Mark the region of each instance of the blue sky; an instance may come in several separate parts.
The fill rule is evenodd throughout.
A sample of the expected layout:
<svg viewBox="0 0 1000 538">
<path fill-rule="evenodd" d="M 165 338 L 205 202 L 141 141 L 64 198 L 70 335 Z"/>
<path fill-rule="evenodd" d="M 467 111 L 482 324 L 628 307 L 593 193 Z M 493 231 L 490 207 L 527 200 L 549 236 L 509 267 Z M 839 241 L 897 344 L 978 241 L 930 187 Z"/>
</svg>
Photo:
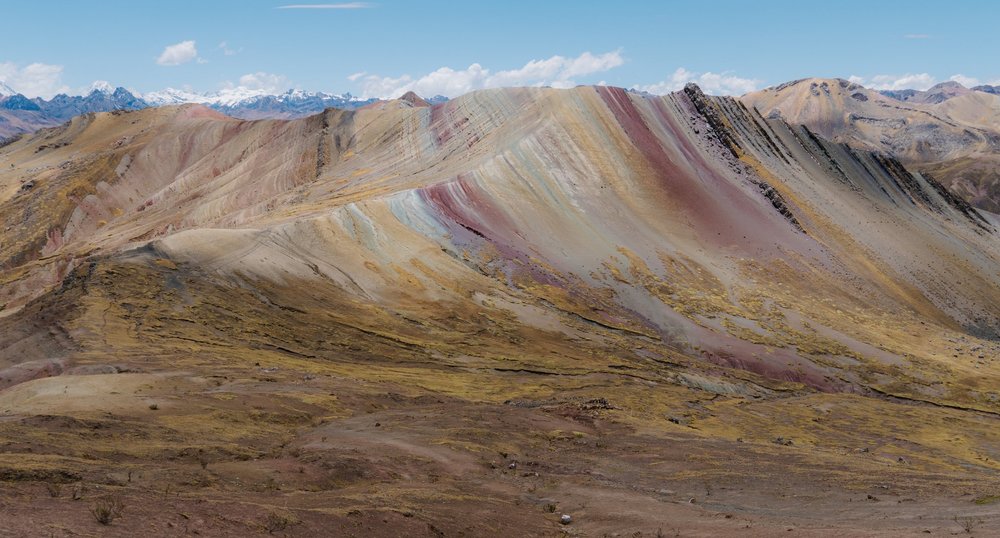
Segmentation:
<svg viewBox="0 0 1000 538">
<path fill-rule="evenodd" d="M 273 90 L 293 88 L 386 97 L 412 88 L 421 93 L 457 94 L 483 86 L 546 84 L 560 86 L 598 82 L 665 93 L 691 79 L 715 93 L 736 93 L 808 76 L 849 77 L 875 87 L 922 87 L 960 75 L 966 83 L 1000 80 L 1000 56 L 990 44 L 1000 18 L 1000 2 L 957 0 L 951 2 L 789 1 L 522 1 L 486 2 L 378 0 L 346 3 L 355 8 L 280 8 L 292 4 L 339 4 L 304 0 L 186 1 L 0 1 L 5 24 L 0 52 L 0 79 L 29 96 L 84 91 L 97 79 L 145 92 L 172 87 L 204 92 L 243 86 Z"/>
</svg>

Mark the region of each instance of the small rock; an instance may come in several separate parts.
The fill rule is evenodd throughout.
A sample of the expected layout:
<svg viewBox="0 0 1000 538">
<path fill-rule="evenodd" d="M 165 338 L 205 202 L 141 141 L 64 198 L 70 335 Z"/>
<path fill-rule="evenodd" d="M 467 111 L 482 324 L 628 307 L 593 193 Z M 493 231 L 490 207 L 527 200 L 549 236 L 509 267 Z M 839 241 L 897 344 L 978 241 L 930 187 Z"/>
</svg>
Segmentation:
<svg viewBox="0 0 1000 538">
<path fill-rule="evenodd" d="M 570 515 L 566 514 L 562 514 L 560 518 L 560 523 L 564 525 L 568 525 L 572 522 L 572 518 Z"/>
<path fill-rule="evenodd" d="M 512 470 L 515 469 L 516 469 L 517 465 L 515 462 L 511 462 L 508 466 L 508 468 Z"/>
</svg>

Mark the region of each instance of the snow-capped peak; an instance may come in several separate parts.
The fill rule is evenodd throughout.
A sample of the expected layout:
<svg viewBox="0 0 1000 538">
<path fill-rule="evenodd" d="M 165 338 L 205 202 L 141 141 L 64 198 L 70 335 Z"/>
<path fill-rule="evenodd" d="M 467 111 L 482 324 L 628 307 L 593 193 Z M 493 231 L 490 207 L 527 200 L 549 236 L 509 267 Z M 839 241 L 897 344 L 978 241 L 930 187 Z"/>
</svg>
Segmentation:
<svg viewBox="0 0 1000 538">
<path fill-rule="evenodd" d="M 201 94 L 185 90 L 170 88 L 160 91 L 147 93 L 142 97 L 150 104 L 156 106 L 192 103 L 198 104 L 222 106 L 232 106 L 267 95 L 265 90 L 253 90 L 243 87 L 236 87 L 224 89 L 218 92 Z"/>
<path fill-rule="evenodd" d="M 325 100 L 332 99 L 348 102 L 359 101 L 349 93 L 336 95 L 319 92 L 307 92 L 300 89 L 290 89 L 282 93 L 273 93 L 264 89 L 253 89 L 242 86 L 228 87 L 213 93 L 199 93 L 171 88 L 142 95 L 145 101 L 154 106 L 173 105 L 191 103 L 222 107 L 233 107 L 251 104 L 269 96 L 281 102 L 293 102 L 316 98 Z"/>
<path fill-rule="evenodd" d="M 7 85 L 0 79 L 0 97 L 6 97 L 16 95 L 19 93 Z"/>
<path fill-rule="evenodd" d="M 141 97 L 148 103 L 154 106 L 173 105 L 191 103 L 207 104 L 209 101 L 206 97 L 190 91 L 171 88 L 166 88 L 165 90 L 146 93 Z"/>
<path fill-rule="evenodd" d="M 241 86 L 225 89 L 218 92 L 212 96 L 213 103 L 222 106 L 233 106 L 265 96 L 270 95 L 266 90 L 260 89 L 251 89 Z"/>
<path fill-rule="evenodd" d="M 94 93 L 96 92 L 106 94 L 113 94 L 115 91 L 115 87 L 108 82 L 102 80 L 98 80 L 93 82 L 90 87 L 89 93 Z"/>
</svg>

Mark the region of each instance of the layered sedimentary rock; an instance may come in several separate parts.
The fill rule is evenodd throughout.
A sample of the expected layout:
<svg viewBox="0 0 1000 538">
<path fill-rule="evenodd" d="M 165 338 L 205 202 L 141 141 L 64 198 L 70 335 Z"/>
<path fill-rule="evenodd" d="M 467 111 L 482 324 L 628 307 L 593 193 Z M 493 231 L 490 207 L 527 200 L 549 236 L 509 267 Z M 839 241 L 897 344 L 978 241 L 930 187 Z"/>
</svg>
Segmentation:
<svg viewBox="0 0 1000 538">
<path fill-rule="evenodd" d="M 887 153 L 897 158 L 908 167 L 935 178 L 955 194 L 976 206 L 994 212 L 1000 211 L 1000 178 L 996 171 L 1000 162 L 1000 98 L 980 88 L 975 92 L 953 82 L 941 84 L 926 92 L 905 91 L 884 95 L 842 79 L 802 79 L 745 95 L 740 100 L 768 117 L 780 117 L 791 123 L 805 125 L 827 139 L 847 143 L 858 149 Z"/>
<path fill-rule="evenodd" d="M 801 465 L 834 459 L 853 477 L 872 470 L 830 452 L 885 433 L 862 409 L 889 416 L 898 441 L 889 458 L 929 454 L 907 480 L 948 480 L 956 466 L 977 465 L 984 479 L 996 476 L 997 463 L 975 459 L 995 441 L 1000 343 L 1000 239 L 997 215 L 971 207 L 936 181 L 884 155 L 829 141 L 817 130 L 766 117 L 736 99 L 708 97 L 693 87 L 655 99 L 608 87 L 486 90 L 433 106 L 411 99 L 354 111 L 331 110 L 302 120 L 240 122 L 196 105 L 84 116 L 0 148 L 0 362 L 21 392 L 55 374 L 67 384 L 114 366 L 186 380 L 216 375 L 223 388 L 189 389 L 190 408 L 177 403 L 175 411 L 221 459 L 235 461 L 291 425 L 275 424 L 230 438 L 214 395 L 247 376 L 246 369 L 274 366 L 282 395 L 313 411 L 324 397 L 307 389 L 318 374 L 341 380 L 335 421 L 363 413 L 372 384 L 479 406 L 480 426 L 514 434 L 507 440 L 441 433 L 465 459 L 537 447 L 517 436 L 536 428 L 567 429 L 573 425 L 515 427 L 491 411 L 502 405 L 537 410 L 579 401 L 606 422 L 589 422 L 580 435 L 643 435 L 635 447 L 692 424 L 720 458 L 745 441 L 764 454 L 789 435 L 808 438 Z M 959 451 L 908 417 L 911 404 L 937 418 L 956 415 L 971 436 Z M 825 438 L 806 433 L 818 427 L 802 406 L 819 405 L 847 412 Z M 297 458 L 327 446 L 312 425 L 294 421 Z M 91 474 L 103 464 L 60 461 L 54 464 Z M 676 405 L 708 395 L 712 401 L 677 416 Z M 160 452 L 178 443 L 151 433 Z M 703 472 L 726 474 L 727 464 L 705 464 Z M 616 489 L 623 468 L 604 469 Z M 481 506 L 507 497 L 493 489 Z M 608 456 L 595 448 L 579 461 Z M 154 393 L 169 382 L 147 379 Z M 152 457 L 151 468 L 169 466 Z"/>
</svg>

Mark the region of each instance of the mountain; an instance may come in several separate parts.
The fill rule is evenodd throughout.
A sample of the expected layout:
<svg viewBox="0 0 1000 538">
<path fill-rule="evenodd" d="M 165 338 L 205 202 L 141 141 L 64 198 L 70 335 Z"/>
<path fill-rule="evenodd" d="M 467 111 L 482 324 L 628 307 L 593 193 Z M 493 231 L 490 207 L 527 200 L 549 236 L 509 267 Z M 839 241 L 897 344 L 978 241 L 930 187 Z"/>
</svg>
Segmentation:
<svg viewBox="0 0 1000 538">
<path fill-rule="evenodd" d="M 152 106 L 187 104 L 202 104 L 232 117 L 243 119 L 291 119 L 304 117 L 319 113 L 328 108 L 355 109 L 377 101 L 376 99 L 359 99 L 348 93 L 341 95 L 333 95 L 320 92 L 314 93 L 297 90 L 290 90 L 281 94 L 273 95 L 261 90 L 249 90 L 245 88 L 236 88 L 208 94 L 201 94 L 170 88 L 161 92 L 153 92 L 145 95 L 144 99 Z"/>
<path fill-rule="evenodd" d="M 611 87 L 493 89 L 478 91 L 430 108 L 412 98 L 293 120 L 242 121 L 198 104 L 86 115 L 0 147 L 0 395 L 3 477 L 29 494 L 5 497 L 6 531 L 25 536 L 38 514 L 63 513 L 82 523 L 89 505 L 115 492 L 128 501 L 127 515 L 109 528 L 123 536 L 161 534 L 241 535 L 261 529 L 287 529 L 290 535 L 438 536 L 649 535 L 662 527 L 686 535 L 872 535 L 946 535 L 956 532 L 952 514 L 978 513 L 974 499 L 992 502 L 999 476 L 1000 400 L 1000 216 L 976 210 L 932 179 L 888 155 L 828 140 L 816 129 L 781 119 L 819 117 L 833 134 L 933 114 L 842 81 L 806 80 L 744 99 L 706 97 L 696 86 L 654 98 Z M 78 484 L 84 503 L 46 493 L 44 483 Z"/>
<path fill-rule="evenodd" d="M 62 123 L 77 115 L 95 112 L 128 111 L 151 107 L 188 104 L 201 104 L 235 118 L 246 119 L 295 119 L 317 114 L 328 108 L 357 109 L 380 101 L 374 98 L 362 99 L 349 94 L 332 94 L 291 90 L 278 94 L 271 94 L 263 90 L 252 90 L 241 87 L 203 94 L 172 88 L 139 96 L 122 87 L 114 87 L 106 82 L 96 82 L 86 95 L 72 96 L 60 93 L 50 100 L 40 98 L 28 99 L 0 82 L 0 140 Z M 446 102 L 447 98 L 439 95 L 424 101 L 430 105 Z"/>
<path fill-rule="evenodd" d="M 952 81 L 947 81 L 936 85 L 925 91 L 908 89 L 904 90 L 887 90 L 881 91 L 882 94 L 897 100 L 907 102 L 930 104 L 940 103 L 954 97 L 970 94 L 974 91 L 965 87 L 960 83 Z"/>
<path fill-rule="evenodd" d="M 12 96 L 17 94 L 17 92 L 7 85 L 2 81 L 0 81 L 0 98 Z"/>
<path fill-rule="evenodd" d="M 7 86 L 0 87 L 0 140 L 35 131 L 39 129 L 58 125 L 80 114 L 121 110 L 136 110 L 147 107 L 147 103 L 124 88 L 112 88 L 106 82 L 95 86 L 89 94 L 82 96 L 56 95 L 50 100 L 39 98 L 29 99 L 23 95 L 15 92 Z"/>
<path fill-rule="evenodd" d="M 41 111 L 40 105 L 20 94 L 15 94 L 1 98 L 0 99 L 0 109 L 9 110 L 37 111 Z"/>
<path fill-rule="evenodd" d="M 939 85 L 919 98 L 901 101 L 841 79 L 807 79 L 770 88 L 742 96 L 741 101 L 769 117 L 779 117 L 791 123 L 805 125 L 821 136 L 862 149 L 880 151 L 898 158 L 904 165 L 923 171 L 977 207 L 1000 213 L 1000 96 L 978 91 L 960 90 L 956 82 Z M 951 98 L 941 99 L 932 96 L 950 94 Z"/>
<path fill-rule="evenodd" d="M 980 85 L 981 86 L 976 86 L 972 88 L 973 90 L 986 93 L 995 94 L 1000 94 L 1000 86 Z"/>
<path fill-rule="evenodd" d="M 47 101 L 38 97 L 33 100 L 46 115 L 58 121 L 63 122 L 81 114 L 96 112 L 107 112 L 117 110 L 138 110 L 150 106 L 146 102 L 122 87 L 115 88 L 105 87 L 95 88 L 88 94 L 84 96 L 69 96 L 65 94 L 60 94 Z"/>
<path fill-rule="evenodd" d="M 431 104 L 426 100 L 422 98 L 414 92 L 410 91 L 400 97 L 399 100 L 405 102 L 410 103 L 412 106 L 421 107 L 431 106 Z"/>
</svg>

